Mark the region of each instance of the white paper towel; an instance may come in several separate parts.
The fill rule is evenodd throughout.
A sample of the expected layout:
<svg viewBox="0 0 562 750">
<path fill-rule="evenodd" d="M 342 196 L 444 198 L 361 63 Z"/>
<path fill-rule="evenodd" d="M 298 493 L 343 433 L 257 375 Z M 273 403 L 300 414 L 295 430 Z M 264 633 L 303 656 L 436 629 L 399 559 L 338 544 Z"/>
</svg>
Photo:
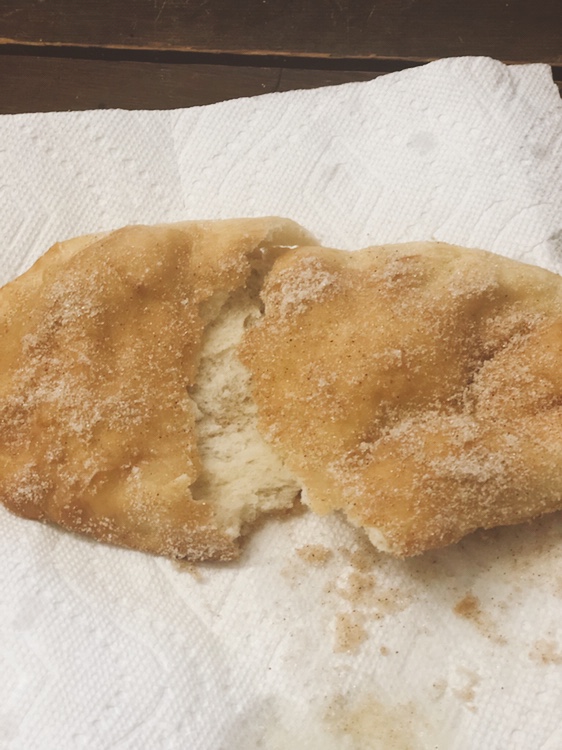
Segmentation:
<svg viewBox="0 0 562 750">
<path fill-rule="evenodd" d="M 240 563 L 201 566 L 200 578 L 168 561 L 103 546 L 14 517 L 0 508 L 0 747 L 16 750 L 50 749 L 283 750 L 331 749 L 560 750 L 562 742 L 562 516 L 556 515 L 527 526 L 474 535 L 452 548 L 405 562 L 353 553 L 362 538 L 339 519 L 319 519 L 307 514 L 264 524 L 251 539 Z M 441 61 L 365 83 L 244 99 L 201 108 L 163 112 L 114 111 L 20 115 L 0 117 L 0 282 L 20 272 L 57 239 L 136 222 L 276 214 L 297 219 L 328 245 L 351 248 L 377 243 L 433 238 L 491 250 L 562 271 L 562 105 L 546 65 L 506 67 L 488 59 L 464 58 Z M 295 550 L 314 543 L 333 550 L 324 566 L 308 563 Z M 340 651 L 356 637 L 356 650 Z"/>
</svg>

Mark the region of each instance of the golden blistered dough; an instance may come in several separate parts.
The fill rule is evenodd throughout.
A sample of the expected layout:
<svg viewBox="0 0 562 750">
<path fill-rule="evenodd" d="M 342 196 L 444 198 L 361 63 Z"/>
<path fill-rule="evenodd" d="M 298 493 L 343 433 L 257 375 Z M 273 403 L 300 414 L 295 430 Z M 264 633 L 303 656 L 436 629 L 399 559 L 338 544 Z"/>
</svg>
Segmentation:
<svg viewBox="0 0 562 750">
<path fill-rule="evenodd" d="M 342 509 L 352 522 L 365 528 L 376 546 L 402 557 L 454 542 L 477 528 L 516 523 L 562 508 L 562 279 L 553 273 L 482 251 L 434 243 L 413 243 L 367 249 L 353 253 L 314 247 L 296 249 L 278 259 L 264 289 L 265 317 L 245 335 L 241 358 L 250 370 L 263 432 L 304 486 L 303 497 L 319 514 Z"/>
<path fill-rule="evenodd" d="M 238 554 L 236 539 L 243 524 L 258 515 L 263 494 L 273 497 L 266 509 L 290 505 L 298 490 L 268 446 L 256 443 L 251 404 L 229 392 L 246 376 L 232 349 L 244 326 L 260 314 L 256 288 L 266 260 L 285 248 L 314 241 L 299 225 L 279 219 L 183 223 L 153 227 L 134 226 L 108 234 L 75 239 L 54 246 L 29 271 L 0 290 L 0 501 L 20 516 L 51 522 L 96 539 L 158 554 L 191 559 L 231 559 Z M 200 448 L 218 473 L 226 500 L 222 506 L 209 495 Z M 207 325 L 212 332 L 204 367 L 216 389 L 198 390 L 196 379 Z M 253 464 L 272 477 L 273 487 L 245 487 L 246 467 Z M 241 423 L 230 431 L 226 445 L 217 438 L 218 422 L 232 414 Z M 229 460 L 240 475 L 233 479 L 224 468 Z M 214 363 L 223 364 L 226 376 L 214 374 Z M 204 446 L 198 445 L 198 423 L 205 436 Z M 227 327 L 215 322 L 226 309 Z"/>
</svg>

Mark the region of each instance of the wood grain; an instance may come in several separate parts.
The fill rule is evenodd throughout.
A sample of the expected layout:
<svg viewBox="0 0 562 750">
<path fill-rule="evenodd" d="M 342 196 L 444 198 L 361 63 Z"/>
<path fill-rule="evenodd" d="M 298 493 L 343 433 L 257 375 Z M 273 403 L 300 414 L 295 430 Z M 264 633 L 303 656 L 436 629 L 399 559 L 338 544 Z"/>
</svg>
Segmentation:
<svg viewBox="0 0 562 750">
<path fill-rule="evenodd" d="M 545 62 L 556 65 L 562 63 L 562 16 L 560 0 L 356 0 L 118 0 L 97 0 L 91 3 L 72 0 L 0 0 L 0 42 L 33 45 L 62 45 L 135 49 L 162 49 L 186 51 L 350 58 L 385 58 L 425 61 L 440 57 L 464 55 L 488 55 L 507 62 Z"/>
<path fill-rule="evenodd" d="M 268 93 L 372 79 L 381 73 L 374 72 L 309 69 L 287 69 L 280 67 L 190 63 L 169 63 L 120 60 L 105 60 L 0 54 L 0 78 L 2 85 L 0 100 L 0 114 L 28 112 L 116 108 L 133 109 L 165 109 L 209 104 L 229 99 Z"/>
</svg>

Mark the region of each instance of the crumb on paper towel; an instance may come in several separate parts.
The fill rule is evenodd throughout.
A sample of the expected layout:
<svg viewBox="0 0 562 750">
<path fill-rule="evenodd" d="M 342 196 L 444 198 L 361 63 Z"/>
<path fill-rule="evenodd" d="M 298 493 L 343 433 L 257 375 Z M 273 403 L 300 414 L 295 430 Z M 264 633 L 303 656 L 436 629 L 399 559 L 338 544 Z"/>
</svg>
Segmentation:
<svg viewBox="0 0 562 750">
<path fill-rule="evenodd" d="M 323 544 L 311 543 L 296 547 L 294 557 L 288 561 L 280 572 L 293 589 L 300 584 L 300 579 L 309 575 L 309 570 L 302 564 L 325 571 L 324 582 L 320 590 L 326 595 L 322 601 L 322 606 L 330 615 L 331 621 L 330 626 L 335 635 L 334 653 L 355 653 L 361 644 L 370 637 L 369 624 L 407 609 L 415 600 L 415 591 L 410 582 L 395 570 L 396 562 L 387 558 L 373 547 L 362 531 L 358 531 L 356 537 L 350 545 L 331 548 Z M 344 613 L 340 612 L 342 600 L 352 608 Z M 335 565 L 328 566 L 333 560 Z"/>
<path fill-rule="evenodd" d="M 478 622 L 482 614 L 479 599 L 469 592 L 461 599 L 456 603 L 453 609 L 454 613 L 458 616 L 465 619 Z"/>
<path fill-rule="evenodd" d="M 270 704 L 266 720 L 261 727 L 256 725 L 254 712 L 251 724 L 251 744 L 247 742 L 243 745 L 236 743 L 236 747 L 264 748 L 264 750 L 434 750 L 450 746 L 450 742 L 444 742 L 444 729 L 433 721 L 421 705 L 413 701 L 392 703 L 372 691 L 362 692 L 353 695 L 343 694 L 327 695 L 321 706 L 310 706 L 305 721 L 299 724 L 292 719 L 284 719 L 291 714 L 288 706 L 281 712 Z"/>
<path fill-rule="evenodd" d="M 476 695 L 476 688 L 481 681 L 480 675 L 472 670 L 460 667 L 458 671 L 463 680 L 463 684 L 456 688 L 453 688 L 452 692 L 471 712 L 475 713 L 477 709 L 475 705 Z"/>
<path fill-rule="evenodd" d="M 352 604 L 357 608 L 361 608 L 364 614 L 373 619 L 381 619 L 386 616 L 398 613 L 406 609 L 411 602 L 408 596 L 409 590 L 405 587 L 385 585 L 380 585 L 374 574 L 351 571 L 343 583 L 336 582 L 329 585 L 329 590 Z"/>
<path fill-rule="evenodd" d="M 364 618 L 362 614 L 355 612 L 348 612 L 340 613 L 336 616 L 335 625 L 335 634 L 334 653 L 355 653 L 358 649 L 368 638 L 368 634 L 364 627 Z"/>
<path fill-rule="evenodd" d="M 329 582 L 325 590 L 327 594 L 335 595 L 342 599 L 353 607 L 352 613 L 337 614 L 335 624 L 336 641 L 334 651 L 341 652 L 354 653 L 369 636 L 369 632 L 365 626 L 367 623 L 382 619 L 389 615 L 396 614 L 406 609 L 412 602 L 409 589 L 405 586 L 382 584 L 373 572 L 368 572 L 364 557 L 361 557 L 360 569 L 354 568 L 344 576 L 343 582 L 337 579 Z M 352 554 L 346 557 L 350 559 Z"/>
<path fill-rule="evenodd" d="M 332 550 L 325 546 L 320 544 L 308 544 L 301 547 L 297 548 L 296 553 L 301 559 L 311 565 L 319 567 L 323 566 L 332 558 L 333 554 Z"/>
<path fill-rule="evenodd" d="M 504 645 L 508 642 L 505 637 L 497 632 L 497 628 L 494 622 L 482 609 L 480 601 L 472 592 L 468 592 L 464 597 L 457 601 L 453 608 L 454 614 L 458 617 L 466 620 L 475 626 L 482 636 L 500 645 Z"/>
<path fill-rule="evenodd" d="M 353 604 L 368 604 L 373 602 L 373 593 L 376 583 L 376 579 L 374 574 L 367 574 L 353 571 L 348 576 L 344 586 L 335 589 L 340 596 Z"/>
<path fill-rule="evenodd" d="M 560 645 L 553 640 L 547 639 L 541 639 L 536 641 L 528 656 L 534 661 L 540 664 L 547 665 L 562 665 L 562 652 Z"/>
<path fill-rule="evenodd" d="M 349 563 L 353 568 L 360 572 L 368 572 L 373 570 L 381 562 L 382 554 L 373 546 L 364 533 L 358 531 L 357 538 L 357 547 L 351 550 L 345 547 L 340 547 L 338 551 Z"/>
<path fill-rule="evenodd" d="M 374 750 L 417 750 L 420 746 L 420 735 L 426 733 L 429 727 L 426 719 L 422 717 L 420 710 L 412 702 L 394 705 L 386 705 L 373 696 L 365 696 L 358 700 L 351 701 L 342 696 L 336 696 L 332 701 L 326 713 L 326 721 L 338 735 L 354 742 L 350 747 Z"/>
</svg>

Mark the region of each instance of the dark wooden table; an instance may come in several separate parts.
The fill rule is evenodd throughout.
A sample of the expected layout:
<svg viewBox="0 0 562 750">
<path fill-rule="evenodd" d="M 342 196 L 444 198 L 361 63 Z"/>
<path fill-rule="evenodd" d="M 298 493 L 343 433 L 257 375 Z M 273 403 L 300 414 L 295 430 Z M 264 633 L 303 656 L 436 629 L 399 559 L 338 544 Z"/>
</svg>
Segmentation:
<svg viewBox="0 0 562 750">
<path fill-rule="evenodd" d="M 160 108 L 185 107 L 263 93 L 367 79 L 443 57 L 466 55 L 487 55 L 508 63 L 544 62 L 552 66 L 555 81 L 562 82 L 562 0 L 57 0 L 0 0 L 0 113 L 118 107 L 123 108 Z"/>
</svg>

